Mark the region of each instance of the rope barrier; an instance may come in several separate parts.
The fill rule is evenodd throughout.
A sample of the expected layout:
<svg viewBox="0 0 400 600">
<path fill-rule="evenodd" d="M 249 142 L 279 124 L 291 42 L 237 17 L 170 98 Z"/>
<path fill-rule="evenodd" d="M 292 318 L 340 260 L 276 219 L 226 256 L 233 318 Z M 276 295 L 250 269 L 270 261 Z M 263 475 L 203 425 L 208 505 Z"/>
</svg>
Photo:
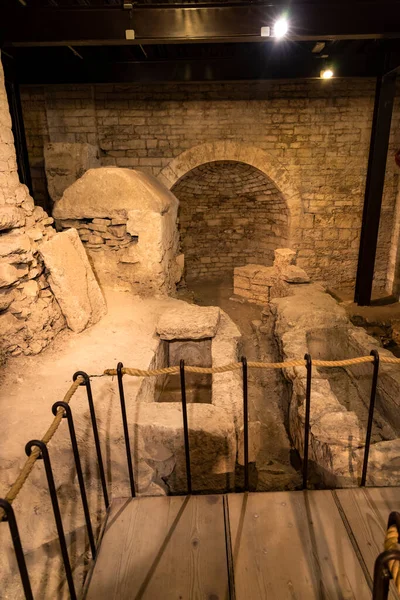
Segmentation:
<svg viewBox="0 0 400 600">
<path fill-rule="evenodd" d="M 399 550 L 398 538 L 399 540 L 399 532 L 396 525 L 394 524 L 387 529 L 385 538 L 384 547 L 384 551 L 393 550 Z M 388 562 L 388 567 L 390 571 L 392 577 L 397 590 L 400 592 L 400 561 L 396 560 L 392 560 Z"/>
<path fill-rule="evenodd" d="M 22 468 L 17 478 L 4 498 L 7 501 L 11 504 L 16 498 L 31 473 L 36 462 L 40 456 L 40 450 L 36 447 L 35 447 Z M 56 432 L 63 418 L 64 410 L 60 407 L 51 424 L 41 439 L 46 445 L 49 443 Z M 68 404 L 82 382 L 84 381 L 82 377 L 78 377 L 73 383 L 62 400 Z M 4 510 L 0 507 L 0 522 L 1 522 L 5 514 Z"/>
<path fill-rule="evenodd" d="M 40 454 L 39 448 L 34 448 L 26 461 L 17 478 L 4 498 L 11 504 L 16 498 L 29 476 Z M 185 371 L 190 373 L 207 374 L 220 374 L 242 369 L 242 362 L 236 362 L 216 367 L 205 367 L 185 366 Z M 147 377 L 179 373 L 180 368 L 178 365 L 159 369 L 145 370 L 130 368 L 122 368 L 122 374 L 138 377 Z M 343 367 L 366 363 L 371 363 L 375 360 L 372 355 L 349 359 L 333 361 L 313 360 L 313 366 L 320 367 Z M 306 367 L 306 360 L 299 359 L 290 361 L 278 362 L 255 362 L 249 361 L 247 364 L 248 368 L 265 368 L 278 369 L 298 367 Z M 55 434 L 63 418 L 63 409 L 59 408 L 57 413 L 50 426 L 41 440 L 47 445 Z M 73 383 L 67 392 L 63 400 L 68 404 L 83 380 L 80 376 Z M 400 358 L 381 357 L 379 362 L 390 364 L 400 364 Z M 102 375 L 91 375 L 90 377 L 117 376 L 117 369 L 106 369 Z M 6 514 L 0 507 L 0 522 Z M 400 564 L 397 571 L 400 585 Z"/>
<path fill-rule="evenodd" d="M 366 363 L 374 363 L 374 357 L 370 355 L 350 359 L 329 361 L 316 359 L 312 361 L 313 366 L 330 368 L 339 367 L 343 367 Z M 147 377 L 179 373 L 180 367 L 177 365 L 164 368 L 148 370 L 143 370 L 124 367 L 121 372 L 126 375 L 138 377 Z M 185 372 L 203 374 L 219 374 L 231 371 L 239 370 L 243 367 L 241 362 L 237 362 L 217 367 L 205 367 L 185 366 Z M 249 361 L 247 364 L 249 368 L 265 368 L 278 369 L 298 367 L 306 367 L 306 360 L 296 360 L 281 362 L 253 362 Z M 380 362 L 390 364 L 400 364 L 400 358 L 380 357 Z M 104 371 L 103 375 L 108 376 L 117 376 L 117 369 L 108 369 Z"/>
</svg>

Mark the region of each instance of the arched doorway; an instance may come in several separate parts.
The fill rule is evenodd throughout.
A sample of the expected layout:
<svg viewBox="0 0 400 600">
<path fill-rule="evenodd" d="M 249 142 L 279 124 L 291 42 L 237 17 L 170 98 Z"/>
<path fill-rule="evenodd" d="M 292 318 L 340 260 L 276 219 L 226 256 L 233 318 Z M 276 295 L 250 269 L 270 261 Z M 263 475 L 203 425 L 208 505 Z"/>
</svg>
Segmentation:
<svg viewBox="0 0 400 600">
<path fill-rule="evenodd" d="M 180 202 L 179 217 L 179 226 L 182 249 L 185 256 L 185 269 L 187 281 L 203 279 L 208 280 L 225 280 L 232 279 L 234 267 L 251 263 L 267 265 L 272 265 L 275 248 L 287 246 L 289 241 L 289 209 L 283 195 L 269 178 L 257 168 L 243 162 L 223 160 L 204 163 L 192 169 L 176 182 L 171 189 Z"/>
</svg>

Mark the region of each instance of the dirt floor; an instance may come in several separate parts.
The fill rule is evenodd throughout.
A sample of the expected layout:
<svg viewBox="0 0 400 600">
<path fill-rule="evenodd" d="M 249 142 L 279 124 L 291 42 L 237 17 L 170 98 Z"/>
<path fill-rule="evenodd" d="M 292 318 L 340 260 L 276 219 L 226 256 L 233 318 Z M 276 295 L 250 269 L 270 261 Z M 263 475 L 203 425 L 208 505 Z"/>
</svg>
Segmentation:
<svg viewBox="0 0 400 600">
<path fill-rule="evenodd" d="M 249 370 L 249 421 L 259 421 L 261 425 L 261 448 L 252 474 L 254 486 L 259 490 L 273 490 L 293 489 L 300 484 L 299 473 L 291 466 L 295 456 L 285 426 L 285 413 L 284 408 L 288 401 L 288 388 L 279 370 Z M 262 306 L 230 299 L 233 292 L 230 282 L 194 282 L 188 285 L 188 296 L 197 304 L 206 306 L 215 305 L 223 309 L 235 323 L 243 335 L 242 353 L 250 361 L 275 361 L 280 360 L 278 349 L 273 333 L 273 318 L 264 316 L 264 323 L 262 319 Z"/>
<path fill-rule="evenodd" d="M 99 323 L 78 335 L 66 329 L 60 333 L 49 348 L 35 356 L 11 358 L 0 371 L 0 407 L 3 415 L 8 416 L 0 421 L 0 433 L 2 440 L 2 451 L 0 459 L 0 483 L 5 489 L 11 482 L 26 458 L 24 448 L 27 440 L 41 437 L 52 419 L 51 407 L 55 400 L 62 399 L 72 380 L 72 375 L 79 369 L 93 375 L 102 374 L 105 369 L 115 367 L 118 362 L 147 369 L 157 344 L 154 334 L 155 323 L 161 311 L 176 300 L 170 298 L 142 300 L 127 293 L 109 291 L 107 295 L 108 313 Z M 249 394 L 250 420 L 261 422 L 261 448 L 252 477 L 253 486 L 260 490 L 279 489 L 291 489 L 299 484 L 298 474 L 291 465 L 293 453 L 285 427 L 283 407 L 286 401 L 287 388 L 278 371 L 249 372 Z M 277 348 L 272 333 L 273 322 L 261 323 L 262 307 L 246 303 L 239 303 L 230 300 L 232 289 L 223 284 L 193 286 L 195 301 L 201 305 L 217 305 L 227 312 L 243 333 L 243 353 L 250 360 L 278 360 Z M 100 386 L 107 385 L 107 397 L 116 393 L 115 381 L 94 378 L 92 384 L 97 399 Z M 84 405 L 86 401 L 84 388 L 78 390 L 73 402 Z"/>
<path fill-rule="evenodd" d="M 29 439 L 41 437 L 53 418 L 51 407 L 54 402 L 63 398 L 71 384 L 73 374 L 77 371 L 84 371 L 92 375 L 102 374 L 106 368 L 115 368 L 118 362 L 122 361 L 124 365 L 147 369 L 158 343 L 155 337 L 155 324 L 161 311 L 176 300 L 168 298 L 157 300 L 153 299 L 143 300 L 128 293 L 108 291 L 106 295 L 108 312 L 98 323 L 78 335 L 67 329 L 61 332 L 50 346 L 39 354 L 34 356 L 10 358 L 0 371 L 0 413 L 7 416 L 0 420 L 0 434 L 2 442 L 2 449 L 0 459 L 0 483 L 4 481 L 4 473 L 9 479 L 12 473 L 17 473 L 18 464 L 22 464 L 26 457 L 24 450 L 25 444 Z M 115 383 L 109 378 L 94 378 L 92 383 L 94 394 L 107 383 L 110 394 L 117 394 Z M 74 404 L 85 401 L 85 390 L 81 387 L 74 398 Z M 130 386 L 135 385 L 138 380 L 132 377 L 126 385 Z M 10 470 L 10 460 L 14 468 Z"/>
</svg>

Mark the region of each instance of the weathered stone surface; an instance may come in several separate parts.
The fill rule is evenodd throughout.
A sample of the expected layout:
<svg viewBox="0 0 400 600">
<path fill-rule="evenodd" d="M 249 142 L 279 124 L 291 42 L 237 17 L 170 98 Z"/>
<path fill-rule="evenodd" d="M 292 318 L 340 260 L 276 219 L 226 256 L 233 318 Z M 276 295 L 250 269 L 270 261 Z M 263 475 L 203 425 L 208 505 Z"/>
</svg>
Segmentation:
<svg viewBox="0 0 400 600">
<path fill-rule="evenodd" d="M 362 458 L 366 432 L 367 409 L 362 398 L 369 398 L 371 382 L 371 367 L 369 363 L 351 367 L 351 376 L 347 381 L 345 372 L 340 375 L 345 377 L 340 386 L 348 386 L 340 393 L 341 387 L 330 387 L 330 371 L 322 373 L 319 368 L 314 370 L 311 395 L 310 455 L 315 467 L 315 476 L 327 486 L 351 486 L 358 483 L 361 472 Z M 349 321 L 343 308 L 317 284 L 306 286 L 292 286 L 294 295 L 272 301 L 272 307 L 276 307 L 275 333 L 280 341 L 284 359 L 289 360 L 303 356 L 308 351 L 313 357 L 325 360 L 338 360 L 367 355 L 373 348 L 377 348 L 377 342 L 361 328 L 354 327 Z M 375 459 L 370 462 L 368 471 L 371 481 L 381 482 L 376 485 L 391 485 L 398 484 L 396 468 L 391 477 L 378 460 L 386 458 L 392 462 L 398 449 L 393 438 L 398 437 L 400 430 L 399 408 L 400 386 L 400 376 L 397 369 L 385 366 L 380 374 L 371 448 L 371 452 Z M 295 446 L 302 455 L 303 449 L 305 412 L 306 372 L 304 367 L 285 369 L 286 378 L 292 382 L 292 393 L 289 409 L 289 430 Z M 392 356 L 388 351 L 380 348 L 378 352 Z M 334 390 L 339 390 L 337 396 Z"/>
<path fill-rule="evenodd" d="M 0 256 L 4 257 L 9 255 L 25 253 L 31 251 L 31 243 L 29 238 L 26 234 L 14 233 L 8 233 L 0 235 Z"/>
<path fill-rule="evenodd" d="M 281 269 L 295 264 L 296 258 L 297 253 L 293 250 L 288 248 L 277 248 L 274 253 L 274 267 Z"/>
<path fill-rule="evenodd" d="M 14 294 L 11 290 L 11 292 L 7 291 L 2 291 L 0 294 L 0 312 L 2 312 L 6 310 L 11 304 L 14 298 Z"/>
<path fill-rule="evenodd" d="M 19 330 L 21 330 L 24 326 L 23 322 L 17 320 L 13 315 L 8 312 L 0 315 L 0 329 L 5 339 L 9 334 L 13 334 Z M 3 338 L 2 342 L 5 340 Z"/>
<path fill-rule="evenodd" d="M 225 489 L 227 485 L 227 475 L 234 473 L 236 454 L 236 436 L 233 421 L 224 410 L 208 404 L 188 404 L 189 435 L 191 447 L 191 462 L 192 476 L 196 489 Z M 134 414 L 133 431 L 136 442 L 145 461 L 156 461 L 161 456 L 169 456 L 173 454 L 175 461 L 175 468 L 167 479 L 168 485 L 172 491 L 184 491 L 186 487 L 186 475 L 181 405 L 175 403 L 143 403 L 136 405 L 137 409 Z"/>
<path fill-rule="evenodd" d="M 88 242 L 91 244 L 104 244 L 104 241 L 102 237 L 95 235 L 89 235 L 88 238 Z"/>
<path fill-rule="evenodd" d="M 62 143 L 48 143 L 44 148 L 45 169 L 49 194 L 54 202 L 60 199 L 65 189 L 73 183 L 79 178 L 89 169 L 100 167 L 99 153 L 99 149 L 95 146 L 85 143 Z"/>
<path fill-rule="evenodd" d="M 222 409 L 233 418 L 236 430 L 238 432 L 243 423 L 242 377 L 240 371 L 232 371 L 224 373 L 213 374 L 212 379 L 212 401 L 213 405 Z M 241 334 L 237 326 L 224 311 L 220 310 L 220 318 L 216 334 L 212 341 L 211 349 L 212 355 L 212 365 L 216 367 L 239 361 L 239 343 L 241 338 Z"/>
<path fill-rule="evenodd" d="M 13 265 L 6 263 L 0 263 L 0 288 L 9 286 L 16 282 L 23 275 L 19 269 Z M 27 269 L 26 271 L 25 275 L 27 273 Z"/>
<path fill-rule="evenodd" d="M 185 259 L 184 254 L 179 254 L 181 255 L 176 256 L 175 265 L 175 270 L 174 268 L 175 273 L 174 278 L 175 283 L 177 283 L 182 279 L 184 271 L 185 265 Z"/>
<path fill-rule="evenodd" d="M 234 294 L 245 298 L 250 302 L 265 304 L 269 303 L 272 298 L 278 298 L 288 296 L 291 292 L 289 283 L 307 283 L 310 281 L 306 272 L 300 268 L 292 264 L 297 254 L 292 250 L 284 248 L 275 250 L 276 259 L 273 267 L 268 267 L 261 265 L 249 264 L 242 267 L 236 267 L 234 270 Z"/>
<path fill-rule="evenodd" d="M 308 275 L 304 270 L 299 267 L 295 265 L 289 265 L 282 268 L 282 277 L 285 282 L 292 283 L 309 283 L 310 279 Z"/>
<path fill-rule="evenodd" d="M 61 199 L 55 203 L 53 214 L 56 219 L 106 218 L 117 218 L 127 211 L 134 209 L 162 214 L 178 203 L 174 195 L 168 190 L 155 178 L 142 172 L 129 169 L 109 167 L 102 167 L 98 169 L 90 169 L 72 185 L 66 189 Z"/>
<path fill-rule="evenodd" d="M 15 206 L 0 206 L 0 231 L 11 229 L 17 227 L 22 227 L 25 223 L 25 215 L 23 211 L 19 208 Z"/>
<path fill-rule="evenodd" d="M 301 484 L 301 476 L 293 467 L 272 461 L 272 464 L 269 465 L 262 468 L 257 468 L 257 475 L 256 488 L 258 492 L 268 491 L 268 492 L 300 489 Z"/>
<path fill-rule="evenodd" d="M 248 452 L 249 462 L 256 462 L 261 446 L 261 421 L 254 421 L 249 423 L 248 432 L 249 445 L 248 446 Z M 240 429 L 238 439 L 238 462 L 240 465 L 244 465 L 244 430 L 243 425 Z"/>
<path fill-rule="evenodd" d="M 176 225 L 178 202 L 174 195 L 154 178 L 142 172 L 129 169 L 99 168 L 88 172 L 66 190 L 62 198 L 55 206 L 54 214 L 61 226 L 69 221 L 83 219 L 80 229 L 87 230 L 81 237 L 90 253 L 92 264 L 97 277 L 102 285 L 109 287 L 129 289 L 141 295 L 163 295 L 174 292 L 177 279 L 177 270 L 175 259 L 178 249 L 178 237 Z"/>
<path fill-rule="evenodd" d="M 400 438 L 388 441 L 375 443 L 371 445 L 369 455 L 368 466 L 367 485 L 379 487 L 399 485 L 400 479 Z M 355 469 L 359 475 L 361 474 L 363 458 L 364 458 L 364 448 L 355 451 L 354 462 Z"/>
<path fill-rule="evenodd" d="M 162 314 L 157 324 L 157 332 L 160 337 L 165 340 L 184 339 L 201 339 L 214 337 L 216 333 L 220 317 L 220 309 L 216 307 L 203 307 L 182 303 L 182 308 L 174 308 L 169 310 Z"/>
<path fill-rule="evenodd" d="M 41 246 L 40 251 L 45 264 L 50 273 L 49 281 L 52 290 L 59 303 L 69 328 L 77 332 L 81 331 L 86 327 L 98 321 L 106 312 L 106 306 L 102 293 L 96 280 L 81 242 L 76 229 L 70 229 L 64 232 L 59 233 L 51 240 Z"/>
</svg>

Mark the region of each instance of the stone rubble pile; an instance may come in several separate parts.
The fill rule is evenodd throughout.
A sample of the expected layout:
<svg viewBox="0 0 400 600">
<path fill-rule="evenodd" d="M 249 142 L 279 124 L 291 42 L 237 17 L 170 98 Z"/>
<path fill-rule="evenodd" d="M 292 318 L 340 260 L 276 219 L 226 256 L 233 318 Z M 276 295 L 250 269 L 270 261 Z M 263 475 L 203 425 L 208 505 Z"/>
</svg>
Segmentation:
<svg viewBox="0 0 400 600">
<path fill-rule="evenodd" d="M 57 221 L 57 230 L 64 230 L 74 228 L 77 230 L 80 238 L 85 247 L 89 248 L 95 252 L 105 247 L 111 250 L 116 251 L 124 249 L 132 243 L 137 243 L 138 238 L 127 233 L 126 225 L 128 220 L 127 217 L 122 216 L 114 218 L 73 219 L 66 219 Z"/>
<path fill-rule="evenodd" d="M 4 203 L 0 208 L 0 328 L 2 336 L 0 349 L 2 353 L 16 356 L 20 354 L 38 354 L 66 324 L 59 306 L 49 286 L 44 263 L 40 253 L 42 243 L 51 239 L 56 233 L 52 225 L 53 219 L 47 215 L 41 207 L 35 207 L 26 187 L 18 183 L 12 196 L 10 186 Z M 12 200 L 14 204 L 8 204 Z"/>
<path fill-rule="evenodd" d="M 274 298 L 278 298 L 287 296 L 291 294 L 291 284 L 296 284 L 309 283 L 310 279 L 306 272 L 295 264 L 296 258 L 296 252 L 288 248 L 276 249 L 274 263 L 272 267 L 267 267 L 263 265 L 250 264 L 234 268 L 234 292 L 235 296 L 243 297 L 250 302 L 260 304 L 267 304 Z"/>
<path fill-rule="evenodd" d="M 26 355 L 39 353 L 66 324 L 60 308 L 49 286 L 46 270 L 40 254 L 40 247 L 46 241 L 51 239 L 56 233 L 52 225 L 53 221 L 40 206 L 35 206 L 26 186 L 21 184 L 18 176 L 14 143 L 2 68 L 0 64 L 0 329 L 1 333 L 0 352 L 2 360 L 8 355 L 16 356 L 22 353 Z"/>
<path fill-rule="evenodd" d="M 0 63 L 0 332 L 0 363 L 9 355 L 14 356 L 36 354 L 46 347 L 60 330 L 71 325 L 71 312 L 64 313 L 63 299 L 76 296 L 74 290 L 85 289 L 92 299 L 86 298 L 75 306 L 76 317 L 81 325 L 70 327 L 77 331 L 96 321 L 105 311 L 102 296 L 97 308 L 93 310 L 93 300 L 95 289 L 89 290 L 88 282 L 93 275 L 84 250 L 79 255 L 79 248 L 68 245 L 61 254 L 58 269 L 62 282 L 55 292 L 56 283 L 50 272 L 46 254 L 53 242 L 58 246 L 58 235 L 53 226 L 53 220 L 40 206 L 35 206 L 27 187 L 19 182 L 14 143 L 2 68 Z M 69 279 L 63 276 L 69 264 L 75 265 Z M 73 281 L 75 288 L 70 287 Z"/>
</svg>

